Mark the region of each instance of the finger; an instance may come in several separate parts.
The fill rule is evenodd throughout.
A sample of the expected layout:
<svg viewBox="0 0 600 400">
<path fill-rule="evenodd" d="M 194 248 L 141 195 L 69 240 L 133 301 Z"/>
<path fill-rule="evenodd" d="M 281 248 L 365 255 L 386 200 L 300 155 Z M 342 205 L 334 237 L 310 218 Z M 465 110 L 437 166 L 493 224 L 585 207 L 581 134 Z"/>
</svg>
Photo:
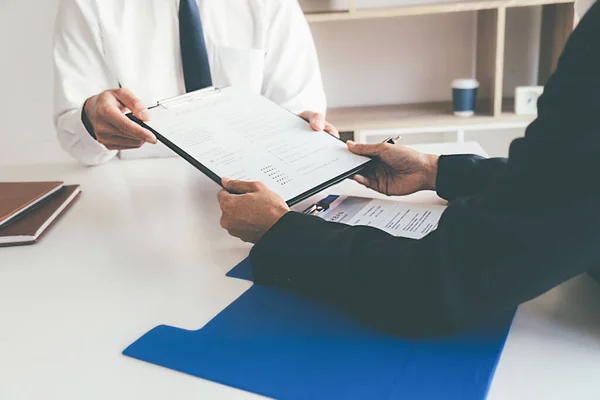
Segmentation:
<svg viewBox="0 0 600 400">
<path fill-rule="evenodd" d="M 115 150 L 119 151 L 124 150 L 131 150 L 139 148 L 141 146 L 129 146 L 111 145 L 104 145 L 107 149 L 112 151 Z"/>
<path fill-rule="evenodd" d="M 372 189 L 376 190 L 377 186 L 376 182 L 373 181 L 361 175 L 356 175 L 352 177 L 354 178 L 353 179 L 360 184 L 370 189 Z"/>
<path fill-rule="evenodd" d="M 309 123 L 312 129 L 316 131 L 320 131 L 324 130 L 326 121 L 323 115 L 319 113 L 317 113 L 310 111 L 306 111 L 298 115 L 302 118 Z"/>
<path fill-rule="evenodd" d="M 226 190 L 223 189 L 218 192 L 217 197 L 217 198 L 223 210 L 223 206 L 226 201 L 229 200 L 232 195 L 231 193 L 230 193 Z"/>
<path fill-rule="evenodd" d="M 124 107 L 128 109 L 137 117 L 141 119 L 149 115 L 148 109 L 147 108 L 140 99 L 135 96 L 129 89 L 122 88 L 114 91 L 113 92 L 114 95 L 121 104 Z"/>
<path fill-rule="evenodd" d="M 99 142 L 102 143 L 107 149 L 112 150 L 126 150 L 137 149 L 141 147 L 141 145 L 126 144 L 106 143 L 105 143 Z"/>
<path fill-rule="evenodd" d="M 325 124 L 325 129 L 324 129 L 326 132 L 339 139 L 340 137 L 339 131 L 338 131 L 336 127 L 331 124 L 327 122 Z"/>
<path fill-rule="evenodd" d="M 232 236 L 237 238 L 243 241 L 243 242 L 255 244 L 258 240 L 256 233 L 249 231 L 241 229 L 227 229 L 228 233 Z"/>
<path fill-rule="evenodd" d="M 138 98 L 128 89 L 123 88 L 117 90 L 113 92 L 115 96 L 123 106 L 127 108 L 138 118 L 144 121 L 149 120 L 150 112 L 140 99 Z"/>
<path fill-rule="evenodd" d="M 258 182 L 252 182 L 236 180 L 232 180 L 228 178 L 223 178 L 222 183 L 224 188 L 231 193 L 240 194 L 256 192 L 262 189 L 263 185 Z"/>
<path fill-rule="evenodd" d="M 314 113 L 310 111 L 306 111 L 299 114 L 297 115 L 306 121 L 307 122 L 309 122 L 312 117 L 312 116 Z"/>
<path fill-rule="evenodd" d="M 232 229 L 227 229 L 228 233 L 232 236 L 237 238 L 247 243 L 252 243 L 251 235 L 247 232 L 242 230 Z"/>
<path fill-rule="evenodd" d="M 134 139 L 142 140 L 149 143 L 156 144 L 157 140 L 154 134 L 148 130 L 143 128 L 116 109 L 112 109 L 106 112 L 105 121 L 114 128 L 119 131 L 125 136 Z"/>
<path fill-rule="evenodd" d="M 371 186 L 371 184 L 370 180 L 366 177 L 362 175 L 354 175 L 353 178 L 355 181 L 364 186 L 369 187 Z"/>
<path fill-rule="evenodd" d="M 110 130 L 109 135 L 117 137 L 124 138 L 132 140 L 143 140 L 145 143 L 145 139 L 140 139 L 133 133 L 128 131 L 124 131 L 124 127 L 118 123 L 107 118 L 115 118 L 115 113 L 114 115 L 111 111 L 107 116 L 103 122 L 107 125 Z M 119 121 L 120 123 L 120 118 Z"/>
<path fill-rule="evenodd" d="M 141 140 L 137 139 L 109 134 L 100 134 L 96 136 L 98 137 L 98 141 L 106 146 L 122 146 L 132 148 L 137 148 L 142 146 L 145 142 Z"/>
<path fill-rule="evenodd" d="M 322 114 L 318 113 L 312 113 L 312 115 L 309 119 L 309 122 L 312 129 L 316 131 L 323 131 L 325 128 L 325 118 Z"/>
<path fill-rule="evenodd" d="M 347 144 L 348 149 L 353 153 L 358 155 L 371 156 L 380 156 L 383 152 L 387 150 L 389 145 L 385 143 L 373 144 L 372 145 L 368 144 L 358 144 L 352 141 L 348 141 Z"/>
<path fill-rule="evenodd" d="M 223 214 L 220 219 L 220 224 L 221 228 L 228 230 L 232 225 L 232 224 L 229 218 L 226 217 L 225 214 Z"/>
</svg>

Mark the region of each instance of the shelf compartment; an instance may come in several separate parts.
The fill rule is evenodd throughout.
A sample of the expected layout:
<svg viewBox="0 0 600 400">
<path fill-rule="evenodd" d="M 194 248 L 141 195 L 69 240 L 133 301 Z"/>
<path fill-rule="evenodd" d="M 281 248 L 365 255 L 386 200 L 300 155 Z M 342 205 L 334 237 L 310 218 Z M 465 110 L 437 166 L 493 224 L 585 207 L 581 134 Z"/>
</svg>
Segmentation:
<svg viewBox="0 0 600 400">
<path fill-rule="evenodd" d="M 556 68 L 559 57 L 570 35 L 574 28 L 575 22 L 574 4 L 552 4 L 544 5 L 542 9 L 542 19 L 539 68 L 538 75 L 538 85 L 545 85 L 550 76 Z"/>
<path fill-rule="evenodd" d="M 463 125 L 517 123 L 527 123 L 533 120 L 536 116 L 518 116 L 509 111 L 503 112 L 496 116 L 485 114 L 477 114 L 469 119 L 453 116 L 451 102 L 432 102 L 427 103 L 357 107 L 331 108 L 328 112 L 327 119 L 342 132 L 353 132 L 365 130 L 400 129 L 426 127 L 437 127 Z M 479 103 L 478 109 L 486 105 Z M 511 108 L 507 102 L 507 110 Z"/>
</svg>

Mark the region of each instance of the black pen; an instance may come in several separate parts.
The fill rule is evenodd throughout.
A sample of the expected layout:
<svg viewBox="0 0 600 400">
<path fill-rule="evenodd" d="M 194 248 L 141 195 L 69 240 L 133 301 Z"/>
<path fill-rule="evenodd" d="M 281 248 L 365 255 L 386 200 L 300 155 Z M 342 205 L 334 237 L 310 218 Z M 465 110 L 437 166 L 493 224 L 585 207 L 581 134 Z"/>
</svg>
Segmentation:
<svg viewBox="0 0 600 400">
<path fill-rule="evenodd" d="M 318 214 L 319 213 L 324 210 L 323 207 L 317 204 L 315 204 L 304 211 L 305 214 L 314 215 Z"/>
<path fill-rule="evenodd" d="M 315 215 L 318 214 L 323 211 L 328 210 L 330 206 L 333 202 L 339 198 L 339 196 L 337 195 L 330 195 L 328 196 L 312 206 L 305 210 L 303 213 L 311 215 Z"/>
<path fill-rule="evenodd" d="M 392 136 L 394 137 L 390 137 L 384 140 L 382 143 L 388 143 L 394 145 L 396 144 L 399 139 L 401 139 L 401 136 Z"/>
</svg>

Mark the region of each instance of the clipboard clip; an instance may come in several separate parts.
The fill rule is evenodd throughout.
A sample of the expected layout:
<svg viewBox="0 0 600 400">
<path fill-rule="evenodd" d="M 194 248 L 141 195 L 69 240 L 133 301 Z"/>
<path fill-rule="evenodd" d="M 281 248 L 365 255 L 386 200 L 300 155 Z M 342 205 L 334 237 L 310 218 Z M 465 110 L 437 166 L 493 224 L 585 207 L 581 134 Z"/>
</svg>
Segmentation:
<svg viewBox="0 0 600 400">
<path fill-rule="evenodd" d="M 167 109 L 172 108 L 188 103 L 193 102 L 199 99 L 204 98 L 212 94 L 221 94 L 221 89 L 214 87 L 208 87 L 203 89 L 202 89 L 188 93 L 163 100 L 157 102 L 157 107 L 161 107 Z"/>
<path fill-rule="evenodd" d="M 333 202 L 339 198 L 339 196 L 335 195 L 330 195 L 320 201 L 307 209 L 303 212 L 304 214 L 315 215 L 323 211 L 326 211 L 330 207 Z"/>
</svg>

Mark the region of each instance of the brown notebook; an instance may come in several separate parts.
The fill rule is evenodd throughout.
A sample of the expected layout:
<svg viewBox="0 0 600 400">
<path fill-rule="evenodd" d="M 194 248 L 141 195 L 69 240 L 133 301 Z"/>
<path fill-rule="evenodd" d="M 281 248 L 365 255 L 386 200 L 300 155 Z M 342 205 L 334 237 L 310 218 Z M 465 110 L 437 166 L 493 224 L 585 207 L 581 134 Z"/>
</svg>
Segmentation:
<svg viewBox="0 0 600 400">
<path fill-rule="evenodd" d="M 26 211 L 32 208 L 59 190 L 63 187 L 63 182 L 0 182 L 0 228 L 4 226 Z"/>
<path fill-rule="evenodd" d="M 41 236 L 61 216 L 78 197 L 81 192 L 79 185 L 72 185 L 70 186 L 65 186 L 57 193 L 36 207 L 13 222 L 0 229 L 0 247 L 5 246 L 24 245 L 36 243 Z"/>
</svg>

